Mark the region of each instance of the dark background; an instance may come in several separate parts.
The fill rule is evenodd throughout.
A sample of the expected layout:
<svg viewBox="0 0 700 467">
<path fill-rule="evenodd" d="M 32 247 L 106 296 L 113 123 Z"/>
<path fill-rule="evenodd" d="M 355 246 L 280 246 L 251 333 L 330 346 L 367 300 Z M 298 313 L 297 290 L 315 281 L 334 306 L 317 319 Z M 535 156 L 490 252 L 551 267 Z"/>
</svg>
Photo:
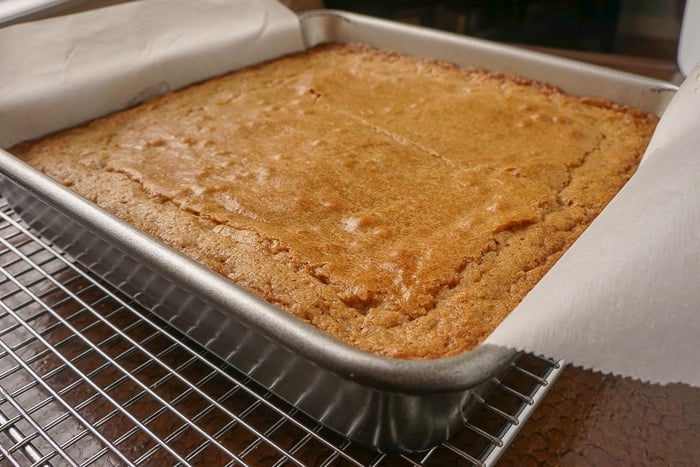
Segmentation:
<svg viewBox="0 0 700 467">
<path fill-rule="evenodd" d="M 369 0 L 325 0 L 324 5 L 329 8 L 359 12 L 375 16 L 418 24 L 503 42 L 592 52 L 625 54 L 663 59 L 674 59 L 677 47 L 677 29 L 671 26 L 668 31 L 644 30 L 645 24 L 636 25 L 637 30 L 620 27 L 635 22 L 634 14 L 640 14 L 648 17 L 666 15 L 665 21 L 652 24 L 672 25 L 675 18 L 679 27 L 684 5 L 683 0 L 648 0 L 644 1 L 602 0 L 451 0 L 435 1 L 413 0 L 391 0 L 380 2 Z"/>
</svg>

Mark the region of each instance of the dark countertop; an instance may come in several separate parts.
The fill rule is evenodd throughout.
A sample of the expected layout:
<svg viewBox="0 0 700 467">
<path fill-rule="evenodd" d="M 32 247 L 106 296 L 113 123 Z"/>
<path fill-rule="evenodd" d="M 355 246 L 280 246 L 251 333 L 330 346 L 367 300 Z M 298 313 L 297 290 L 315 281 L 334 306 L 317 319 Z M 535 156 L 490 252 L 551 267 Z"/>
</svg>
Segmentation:
<svg viewBox="0 0 700 467">
<path fill-rule="evenodd" d="M 681 384 L 663 386 L 643 383 L 629 379 L 568 367 L 563 373 L 502 458 L 500 465 L 509 466 L 550 465 L 585 466 L 634 465 L 696 465 L 700 460 L 700 389 Z"/>
</svg>

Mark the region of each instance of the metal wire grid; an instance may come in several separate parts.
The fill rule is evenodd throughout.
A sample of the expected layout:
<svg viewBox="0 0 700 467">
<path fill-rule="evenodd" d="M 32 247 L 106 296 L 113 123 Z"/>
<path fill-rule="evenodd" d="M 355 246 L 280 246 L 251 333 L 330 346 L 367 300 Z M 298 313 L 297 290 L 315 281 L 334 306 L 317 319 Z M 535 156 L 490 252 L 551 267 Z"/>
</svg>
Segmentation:
<svg viewBox="0 0 700 467">
<path fill-rule="evenodd" d="M 115 291 L 35 235 L 18 218 L 4 200 L 0 198 L 0 464 L 17 465 L 320 465 L 493 465 L 561 371 L 561 364 L 530 355 L 522 356 L 454 438 L 427 452 L 408 456 L 380 454 L 353 443 L 323 427 L 187 339 L 119 291 Z"/>
</svg>

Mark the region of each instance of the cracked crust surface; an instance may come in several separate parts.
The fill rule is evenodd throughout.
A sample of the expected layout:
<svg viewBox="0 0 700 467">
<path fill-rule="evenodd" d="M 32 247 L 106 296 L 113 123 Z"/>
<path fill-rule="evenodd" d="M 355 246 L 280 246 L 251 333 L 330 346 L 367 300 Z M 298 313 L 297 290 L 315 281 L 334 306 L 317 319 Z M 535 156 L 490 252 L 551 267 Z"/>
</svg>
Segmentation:
<svg viewBox="0 0 700 467">
<path fill-rule="evenodd" d="M 332 45 L 262 64 L 176 92 L 79 127 L 15 147 L 10 151 L 112 212 L 283 309 L 360 349 L 398 358 L 438 358 L 474 348 L 497 326 L 582 232 L 634 172 L 657 122 L 654 116 L 604 101 L 569 96 L 550 86 L 520 78 L 385 52 L 358 45 Z"/>
</svg>

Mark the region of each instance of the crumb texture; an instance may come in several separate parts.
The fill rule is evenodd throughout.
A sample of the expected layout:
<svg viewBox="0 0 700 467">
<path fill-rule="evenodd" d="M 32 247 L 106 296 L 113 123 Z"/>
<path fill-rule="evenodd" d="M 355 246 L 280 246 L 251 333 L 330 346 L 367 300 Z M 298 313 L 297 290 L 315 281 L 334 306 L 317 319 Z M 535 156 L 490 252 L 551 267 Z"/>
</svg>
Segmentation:
<svg viewBox="0 0 700 467">
<path fill-rule="evenodd" d="M 567 95 L 552 87 L 523 79 L 380 51 L 358 45 L 330 45 L 283 58 L 202 83 L 72 129 L 10 149 L 15 154 L 101 206 L 290 313 L 363 350 L 399 358 L 438 358 L 474 348 L 504 319 L 632 175 L 655 127 L 657 118 L 636 110 Z"/>
</svg>

